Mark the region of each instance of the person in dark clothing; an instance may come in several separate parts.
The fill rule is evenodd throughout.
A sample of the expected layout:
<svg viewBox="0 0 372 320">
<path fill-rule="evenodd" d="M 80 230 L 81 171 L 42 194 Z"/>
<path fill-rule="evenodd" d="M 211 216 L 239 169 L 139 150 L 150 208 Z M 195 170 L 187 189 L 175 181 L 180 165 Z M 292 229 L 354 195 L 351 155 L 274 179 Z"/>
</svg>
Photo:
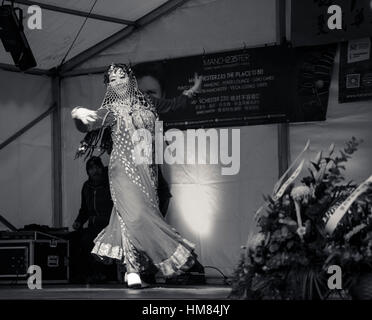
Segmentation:
<svg viewBox="0 0 372 320">
<path fill-rule="evenodd" d="M 105 167 L 99 157 L 91 157 L 86 164 L 86 168 L 89 179 L 84 183 L 81 194 L 81 207 L 78 216 L 73 224 L 73 228 L 78 231 L 88 220 L 88 228 L 96 229 L 99 231 L 106 227 L 109 221 L 113 204 L 111 197 L 109 184 L 107 167 Z"/>
<path fill-rule="evenodd" d="M 108 225 L 113 205 L 110 192 L 107 167 L 105 167 L 99 157 L 91 157 L 86 164 L 86 170 L 89 178 L 83 185 L 81 193 L 81 205 L 78 216 L 73 224 L 73 229 L 76 230 L 73 252 L 73 263 L 77 282 L 95 282 L 106 279 L 106 274 L 115 274 L 112 269 L 108 272 L 107 268 L 111 268 L 95 260 L 91 253 L 94 243 L 93 241 L 100 231 Z M 83 225 L 88 221 L 88 227 L 83 229 Z"/>
</svg>

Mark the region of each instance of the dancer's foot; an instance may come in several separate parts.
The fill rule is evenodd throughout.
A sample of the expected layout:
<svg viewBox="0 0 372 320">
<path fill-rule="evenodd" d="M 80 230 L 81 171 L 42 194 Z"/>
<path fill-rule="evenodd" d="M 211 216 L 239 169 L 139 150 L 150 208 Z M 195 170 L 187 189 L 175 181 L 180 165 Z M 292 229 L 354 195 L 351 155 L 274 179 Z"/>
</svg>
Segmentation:
<svg viewBox="0 0 372 320">
<path fill-rule="evenodd" d="M 146 287 L 148 285 L 141 281 L 141 279 L 138 273 L 137 273 L 131 272 L 133 273 L 125 273 L 125 279 L 124 279 L 130 289 L 131 288 L 137 289 Z"/>
</svg>

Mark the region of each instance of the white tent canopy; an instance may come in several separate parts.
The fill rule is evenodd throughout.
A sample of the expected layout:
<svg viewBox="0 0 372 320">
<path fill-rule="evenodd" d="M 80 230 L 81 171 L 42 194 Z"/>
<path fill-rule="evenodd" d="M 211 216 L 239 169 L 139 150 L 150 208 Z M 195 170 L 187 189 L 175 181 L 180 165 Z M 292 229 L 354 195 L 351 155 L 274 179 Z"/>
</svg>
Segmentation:
<svg viewBox="0 0 372 320">
<path fill-rule="evenodd" d="M 15 1 L 15 5 L 24 10 L 24 19 L 25 33 L 37 61 L 39 69 L 46 70 L 59 66 L 67 52 L 85 19 L 84 14 L 88 15 L 95 1 L 88 0 L 78 1 L 69 0 L 67 1 L 42 1 Z M 146 0 L 142 1 L 118 0 L 111 0 L 109 1 L 97 1 L 92 11 L 93 18 L 89 18 L 83 28 L 76 43 L 66 59 L 68 60 L 72 57 L 80 53 L 121 30 L 135 23 L 135 21 L 167 2 L 163 0 Z M 42 9 L 42 29 L 31 30 L 27 28 L 27 21 L 32 14 L 26 14 L 30 5 L 39 5 Z M 5 63 L 12 64 L 11 58 L 3 50 L 0 55 L 0 62 Z M 102 20 L 104 16 L 108 20 Z M 67 9 L 68 12 L 61 12 Z M 121 20 L 120 24 L 116 19 Z M 96 16 L 102 19 L 94 18 Z"/>
<path fill-rule="evenodd" d="M 199 54 L 204 51 L 211 52 L 246 46 L 257 46 L 276 42 L 276 0 L 249 1 L 235 0 L 231 1 L 223 0 L 172 0 L 168 1 L 160 0 L 121 0 L 97 1 L 91 13 L 70 52 L 66 55 L 75 38 L 94 4 L 95 0 L 68 1 L 46 0 L 35 1 L 15 0 L 15 6 L 23 8 L 25 33 L 37 61 L 37 68 L 46 71 L 59 66 L 65 61 L 75 58 L 72 65 L 63 66 L 62 71 L 76 65 L 79 55 L 83 54 L 81 61 L 93 56 L 100 60 L 88 62 L 81 67 L 91 67 L 104 66 L 115 60 L 137 62 L 194 54 Z M 42 10 L 42 29 L 27 29 L 27 21 L 32 14 L 26 14 L 30 5 L 39 5 Z M 10 55 L 2 49 L 0 53 L 0 62 L 4 68 L 13 64 Z M 107 46 L 108 50 L 97 56 L 94 51 L 86 55 L 86 51 L 93 48 L 98 51 Z M 125 38 L 129 40 L 120 42 L 116 41 Z M 153 28 L 158 32 L 154 37 Z"/>
<path fill-rule="evenodd" d="M 31 223 L 70 227 L 78 213 L 81 187 L 86 175 L 84 163 L 73 158 L 76 148 L 83 135 L 75 130 L 70 114 L 71 109 L 78 104 L 94 109 L 100 105 L 105 88 L 102 79 L 102 68 L 113 62 L 141 62 L 257 46 L 277 43 L 280 38 L 279 29 L 278 0 L 191 0 L 187 1 L 129 0 L 98 0 L 92 12 L 95 16 L 87 21 L 64 63 L 60 65 L 85 19 L 82 12 L 89 12 L 94 0 L 69 1 L 41 0 L 37 2 L 50 7 L 43 9 L 43 30 L 28 30 L 25 26 L 25 32 L 38 64 L 35 74 L 15 73 L 9 54 L 0 48 L 0 121 L 0 143 L 55 104 L 54 112 L 0 151 L 0 213 L 18 227 Z M 183 235 L 197 244 L 197 252 L 203 264 L 216 267 L 230 275 L 240 255 L 240 247 L 255 228 L 253 214 L 262 203 L 262 194 L 270 193 L 285 160 L 298 153 L 309 137 L 313 142 L 308 156 L 334 142 L 338 148 L 353 135 L 366 140 L 350 165 L 349 175 L 359 182 L 371 172 L 372 141 L 368 140 L 372 121 L 371 102 L 338 104 L 338 60 L 336 56 L 329 101 L 328 120 L 324 122 L 290 125 L 288 137 L 283 126 L 269 125 L 241 127 L 241 170 L 237 176 L 220 176 L 220 165 L 185 165 L 163 166 L 163 172 L 170 183 L 173 196 L 167 218 Z M 68 8 L 69 13 L 50 10 L 51 6 Z M 59 66 L 58 72 L 49 77 L 50 71 Z M 20 3 L 34 3 L 30 1 L 15 1 Z M 217 274 L 206 269 L 212 276 Z"/>
</svg>

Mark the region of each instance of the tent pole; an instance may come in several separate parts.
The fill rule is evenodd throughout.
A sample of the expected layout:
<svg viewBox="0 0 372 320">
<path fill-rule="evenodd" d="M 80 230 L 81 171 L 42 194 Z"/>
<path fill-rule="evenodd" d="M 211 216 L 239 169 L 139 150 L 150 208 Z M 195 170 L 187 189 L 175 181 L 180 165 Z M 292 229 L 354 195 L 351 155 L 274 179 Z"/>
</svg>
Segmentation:
<svg viewBox="0 0 372 320">
<path fill-rule="evenodd" d="M 276 41 L 278 45 L 286 43 L 287 40 L 286 37 L 287 22 L 286 20 L 287 0 L 276 0 Z"/>
<path fill-rule="evenodd" d="M 0 144 L 0 150 L 1 150 L 14 141 L 19 137 L 30 129 L 46 117 L 50 114 L 55 110 L 55 105 L 53 104 L 49 109 L 42 113 L 42 114 L 19 130 L 10 137 Z"/>
<path fill-rule="evenodd" d="M 105 72 L 109 66 L 105 66 L 88 68 L 80 69 L 72 69 L 71 71 L 67 71 L 62 74 L 61 75 L 62 78 L 88 75 L 97 74 L 101 74 Z M 257 48 L 273 46 L 277 46 L 277 42 L 276 41 L 274 42 L 257 45 L 249 46 L 250 45 L 245 46 L 245 49 Z M 158 62 L 171 59 L 178 58 L 177 56 L 173 57 L 169 57 L 165 59 L 160 59 L 149 61 L 131 61 L 134 65 L 138 63 L 147 62 L 145 63 L 152 62 Z M 240 47 L 236 47 L 238 48 L 233 48 L 222 50 L 221 50 L 210 52 L 211 54 L 216 53 L 228 53 L 233 50 L 239 50 L 243 49 Z M 192 55 L 189 57 L 201 55 L 199 54 L 194 54 L 196 55 Z M 205 52 L 202 54 L 209 54 L 209 52 Z"/>
<path fill-rule="evenodd" d="M 54 76 L 52 79 L 52 92 L 53 100 L 56 106 L 53 113 L 52 118 L 52 139 L 53 179 L 53 227 L 62 227 L 62 137 L 61 104 L 61 80 L 59 76 Z"/>
<path fill-rule="evenodd" d="M 290 128 L 288 122 L 277 124 L 278 148 L 278 168 L 279 178 L 286 171 L 289 165 L 290 157 L 290 149 L 289 132 Z M 286 42 L 286 0 L 276 0 L 276 28 L 277 32 L 276 36 L 278 45 L 287 43 Z"/>
<path fill-rule="evenodd" d="M 21 73 L 29 74 L 34 75 L 44 75 L 49 76 L 53 73 L 51 72 L 53 71 L 40 69 L 34 68 L 30 69 L 26 71 L 22 71 L 15 66 L 13 65 L 2 63 L 0 63 L 0 69 L 6 71 Z"/>
<path fill-rule="evenodd" d="M 81 76 L 96 74 L 102 74 L 106 71 L 108 67 L 106 66 L 102 67 L 100 67 L 81 69 L 76 69 L 69 71 L 65 72 L 62 76 L 62 78 L 70 77 Z"/>
<path fill-rule="evenodd" d="M 277 124 L 278 140 L 278 161 L 279 177 L 281 177 L 287 169 L 289 165 L 290 159 L 290 150 L 289 129 L 289 124 L 287 123 L 279 123 L 281 124 Z"/>
</svg>

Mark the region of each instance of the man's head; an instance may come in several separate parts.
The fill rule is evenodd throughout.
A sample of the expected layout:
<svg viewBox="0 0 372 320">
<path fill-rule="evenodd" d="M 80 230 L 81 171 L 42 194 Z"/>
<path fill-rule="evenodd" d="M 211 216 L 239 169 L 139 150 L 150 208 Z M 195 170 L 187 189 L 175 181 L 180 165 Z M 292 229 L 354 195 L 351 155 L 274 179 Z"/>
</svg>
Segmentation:
<svg viewBox="0 0 372 320">
<path fill-rule="evenodd" d="M 139 90 L 142 92 L 157 98 L 163 98 L 165 94 L 163 85 L 164 79 L 164 72 L 162 67 L 160 64 L 146 63 L 138 64 L 134 67 L 134 72 L 136 76 Z"/>
<path fill-rule="evenodd" d="M 147 75 L 137 79 L 139 88 L 142 92 L 157 98 L 162 98 L 163 95 L 161 86 L 158 80 L 152 76 L 151 75 Z"/>
<path fill-rule="evenodd" d="M 94 156 L 87 161 L 86 166 L 86 170 L 90 180 L 94 182 L 98 182 L 103 180 L 104 176 L 104 166 L 102 162 L 101 158 Z"/>
</svg>

